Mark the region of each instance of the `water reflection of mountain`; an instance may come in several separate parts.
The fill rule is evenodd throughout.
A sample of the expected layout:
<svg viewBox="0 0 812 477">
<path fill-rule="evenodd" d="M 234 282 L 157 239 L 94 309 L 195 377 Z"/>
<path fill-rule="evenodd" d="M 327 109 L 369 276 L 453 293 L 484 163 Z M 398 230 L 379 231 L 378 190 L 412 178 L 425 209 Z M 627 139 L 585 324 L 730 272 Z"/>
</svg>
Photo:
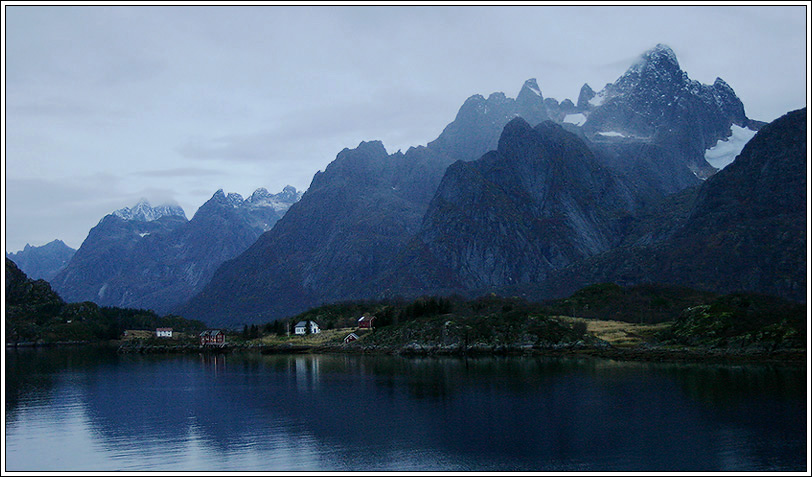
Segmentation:
<svg viewBox="0 0 812 477">
<path fill-rule="evenodd" d="M 448 467 L 448 462 L 465 462 L 469 470 L 584 470 L 587 462 L 603 461 L 607 470 L 703 470 L 724 468 L 721 448 L 710 444 L 732 433 L 761 442 L 785 431 L 758 427 L 759 436 L 749 429 L 746 415 L 720 429 L 710 414 L 681 392 L 680 383 L 671 376 L 652 372 L 645 366 L 606 366 L 606 362 L 590 360 L 502 359 L 451 360 L 345 356 L 247 356 L 219 355 L 199 358 L 184 357 L 123 361 L 116 367 L 98 368 L 87 389 L 87 414 L 103 445 L 113 452 L 125 452 L 134 445 L 158 452 L 197 443 L 202 457 L 213 452 L 224 460 L 245 453 L 272 458 L 259 459 L 256 470 L 290 469 L 313 470 L 410 470 Z M 762 452 L 753 452 L 751 459 L 766 458 Z"/>
</svg>

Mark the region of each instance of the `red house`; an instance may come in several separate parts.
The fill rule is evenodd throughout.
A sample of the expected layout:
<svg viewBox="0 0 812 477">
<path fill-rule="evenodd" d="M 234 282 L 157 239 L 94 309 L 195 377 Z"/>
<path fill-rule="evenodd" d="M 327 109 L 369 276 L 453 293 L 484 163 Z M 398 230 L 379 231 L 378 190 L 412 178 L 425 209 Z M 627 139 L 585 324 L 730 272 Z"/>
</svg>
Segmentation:
<svg viewBox="0 0 812 477">
<path fill-rule="evenodd" d="M 201 346 L 218 346 L 222 347 L 225 346 L 225 335 L 223 331 L 215 329 L 207 330 L 200 333 L 200 340 Z"/>
<path fill-rule="evenodd" d="M 373 316 L 365 315 L 358 319 L 358 329 L 367 329 L 372 330 L 373 328 L 375 317 Z"/>
</svg>

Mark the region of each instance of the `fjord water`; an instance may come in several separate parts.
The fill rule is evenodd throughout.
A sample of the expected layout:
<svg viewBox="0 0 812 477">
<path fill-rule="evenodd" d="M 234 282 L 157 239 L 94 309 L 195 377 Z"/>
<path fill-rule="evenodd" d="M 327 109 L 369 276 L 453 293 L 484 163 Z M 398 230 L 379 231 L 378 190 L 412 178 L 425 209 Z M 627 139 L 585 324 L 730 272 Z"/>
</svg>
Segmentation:
<svg viewBox="0 0 812 477">
<path fill-rule="evenodd" d="M 806 368 L 761 365 L 656 364 L 587 358 L 513 357 L 464 359 L 339 355 L 261 355 L 257 353 L 206 355 L 117 355 L 113 349 L 79 348 L 6 351 L 5 471 L 221 471 L 225 470 L 258 471 L 430 471 L 804 471 L 806 467 Z"/>
</svg>

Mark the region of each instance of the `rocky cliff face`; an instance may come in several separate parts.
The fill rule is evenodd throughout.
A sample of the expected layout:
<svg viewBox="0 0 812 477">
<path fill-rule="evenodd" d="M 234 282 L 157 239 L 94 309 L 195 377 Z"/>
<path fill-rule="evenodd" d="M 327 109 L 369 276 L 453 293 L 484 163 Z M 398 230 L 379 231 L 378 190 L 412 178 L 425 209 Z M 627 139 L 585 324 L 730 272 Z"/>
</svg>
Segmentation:
<svg viewBox="0 0 812 477">
<path fill-rule="evenodd" d="M 733 163 L 712 177 L 694 192 L 674 198 L 688 199 L 688 204 L 675 200 L 669 202 L 682 212 L 669 230 L 659 236 L 659 240 L 639 242 L 640 246 L 634 246 L 613 250 L 571 266 L 553 275 L 538 296 L 565 295 L 585 284 L 610 281 L 625 285 L 650 282 L 669 283 L 722 292 L 749 291 L 772 294 L 799 301 L 805 301 L 806 285 L 806 190 L 806 108 L 790 113 L 761 128 Z"/>
<path fill-rule="evenodd" d="M 433 257 L 432 266 L 439 266 L 451 272 L 451 281 L 464 290 L 542 281 L 550 271 L 612 248 L 621 236 L 620 220 L 631 214 L 636 207 L 634 195 L 614 176 L 596 160 L 589 148 L 578 137 L 549 121 L 532 128 L 526 121 L 517 117 L 505 127 L 496 150 L 473 162 L 458 162 L 449 167 L 425 215 L 417 238 L 420 246 Z"/>
</svg>

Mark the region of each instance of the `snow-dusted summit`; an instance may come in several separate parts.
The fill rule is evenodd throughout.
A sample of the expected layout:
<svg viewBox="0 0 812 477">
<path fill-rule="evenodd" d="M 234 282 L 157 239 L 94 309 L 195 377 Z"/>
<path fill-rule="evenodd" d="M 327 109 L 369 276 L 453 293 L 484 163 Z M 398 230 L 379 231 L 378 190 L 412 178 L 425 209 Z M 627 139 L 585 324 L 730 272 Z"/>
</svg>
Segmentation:
<svg viewBox="0 0 812 477">
<path fill-rule="evenodd" d="M 276 194 L 270 194 L 266 188 L 258 188 L 250 197 L 245 200 L 245 203 L 253 207 L 271 207 L 278 212 L 286 211 L 291 205 L 299 200 L 303 193 L 297 191 L 295 187 L 288 185 L 280 192 Z"/>
<path fill-rule="evenodd" d="M 113 215 L 117 216 L 125 220 L 144 222 L 148 222 L 153 221 L 165 216 L 178 216 L 186 218 L 183 210 L 178 204 L 164 204 L 154 207 L 151 206 L 148 200 L 142 198 L 136 205 L 131 208 L 127 207 L 114 211 Z"/>
</svg>

